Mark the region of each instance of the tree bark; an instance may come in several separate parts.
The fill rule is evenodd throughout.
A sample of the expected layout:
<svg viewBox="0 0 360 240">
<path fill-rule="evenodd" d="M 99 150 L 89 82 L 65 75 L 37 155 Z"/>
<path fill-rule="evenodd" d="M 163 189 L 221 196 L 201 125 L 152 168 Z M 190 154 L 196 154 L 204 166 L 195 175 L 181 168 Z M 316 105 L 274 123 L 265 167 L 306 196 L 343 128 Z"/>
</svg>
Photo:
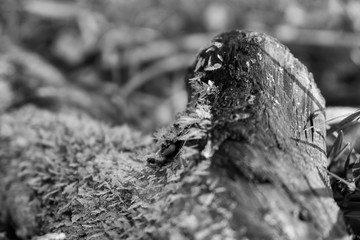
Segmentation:
<svg viewBox="0 0 360 240">
<path fill-rule="evenodd" d="M 229 192 L 221 197 L 238 204 L 232 211 L 231 224 L 238 224 L 245 227 L 246 236 L 252 239 L 312 239 L 321 238 L 336 239 L 346 235 L 341 214 L 334 203 L 326 174 L 323 169 L 326 165 L 324 112 L 325 102 L 315 85 L 312 76 L 300 62 L 292 56 L 288 49 L 274 39 L 266 35 L 248 32 L 236 31 L 217 36 L 209 47 L 200 53 L 198 59 L 213 59 L 220 55 L 223 60 L 222 68 L 209 72 L 204 68 L 205 73 L 201 79 L 204 83 L 212 79 L 219 90 L 219 94 L 211 104 L 213 120 L 216 124 L 211 128 L 211 142 L 221 142 L 218 150 L 211 159 L 211 175 L 220 175 L 224 186 Z M 233 115 L 248 114 L 249 118 L 242 120 L 232 121 Z M 192 102 L 199 101 L 193 97 Z M 214 45 L 222 45 L 218 49 Z M 215 51 L 208 51 L 213 47 Z M 254 99 L 251 103 L 248 99 Z"/>
<path fill-rule="evenodd" d="M 124 130 L 115 130 L 91 120 L 61 115 L 57 116 L 32 109 L 1 116 L 0 127 L 0 163 L 2 167 L 0 200 L 5 206 L 0 215 L 3 221 L 11 222 L 12 230 L 19 237 L 25 239 L 31 236 L 57 232 L 65 233 L 68 239 L 302 239 L 349 239 L 342 215 L 332 196 L 327 175 L 323 168 L 326 164 L 324 100 L 307 70 L 284 46 L 270 36 L 253 32 L 233 31 L 216 36 L 209 45 L 200 52 L 187 77 L 190 100 L 187 108 L 167 130 L 162 133 L 157 144 L 161 149 L 154 168 L 145 167 L 146 154 L 156 151 L 156 145 L 146 146 L 141 137 L 132 137 Z M 181 148 L 178 153 L 170 157 L 168 148 L 175 145 Z M 28 202 L 34 203 L 29 208 Z"/>
</svg>

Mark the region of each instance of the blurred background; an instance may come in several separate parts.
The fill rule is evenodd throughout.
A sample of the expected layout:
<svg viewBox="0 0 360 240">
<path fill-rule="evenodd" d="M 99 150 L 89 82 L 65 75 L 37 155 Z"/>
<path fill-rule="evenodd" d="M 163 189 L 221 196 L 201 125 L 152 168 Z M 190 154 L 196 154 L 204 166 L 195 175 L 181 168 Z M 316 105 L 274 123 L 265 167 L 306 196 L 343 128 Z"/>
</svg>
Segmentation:
<svg viewBox="0 0 360 240">
<path fill-rule="evenodd" d="M 176 113 L 184 109 L 187 99 L 184 82 L 185 73 L 200 48 L 208 43 L 213 36 L 224 31 L 234 29 L 245 29 L 265 32 L 277 38 L 291 49 L 289 50 L 309 68 L 329 105 L 360 106 L 360 0 L 231 0 L 223 1 L 201 0 L 23 0 L 0 0 L 0 113 L 13 110 L 25 105 L 30 104 L 53 111 L 81 111 L 112 125 L 116 125 L 126 123 L 147 132 L 172 121 Z"/>
</svg>

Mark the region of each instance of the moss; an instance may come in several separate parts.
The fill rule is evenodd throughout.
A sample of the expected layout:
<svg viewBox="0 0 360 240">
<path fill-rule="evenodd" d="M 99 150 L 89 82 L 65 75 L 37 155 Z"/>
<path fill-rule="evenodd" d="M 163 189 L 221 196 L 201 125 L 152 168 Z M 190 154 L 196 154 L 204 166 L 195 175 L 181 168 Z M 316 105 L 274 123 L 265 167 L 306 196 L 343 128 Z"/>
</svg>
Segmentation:
<svg viewBox="0 0 360 240">
<path fill-rule="evenodd" d="M 151 168 L 146 165 L 146 156 L 155 151 L 156 147 L 149 136 L 145 136 L 126 126 L 110 127 L 96 121 L 85 115 L 62 113 L 56 114 L 33 107 L 27 107 L 0 117 L 0 161 L 2 172 L 0 181 L 5 184 L 1 195 L 7 199 L 5 208 L 14 210 L 29 209 L 28 213 L 21 216 L 10 215 L 17 224 L 13 225 L 18 229 L 23 228 L 24 236 L 61 232 L 66 234 L 67 239 L 165 239 L 174 234 L 185 236 L 188 228 L 185 220 L 199 221 L 198 217 L 186 214 L 188 207 L 183 211 L 179 208 L 179 216 L 172 218 L 167 212 L 175 202 L 182 201 L 201 201 L 206 202 L 213 197 L 208 190 L 200 188 L 193 193 L 183 189 L 195 182 L 202 182 L 208 174 L 209 161 L 205 161 L 193 168 L 196 174 L 190 176 L 185 174 L 194 165 L 191 156 L 198 152 L 189 147 L 184 147 L 181 154 L 175 161 L 163 168 Z M 15 195 L 25 197 L 25 200 L 14 205 L 12 200 Z M 28 208 L 29 196 L 37 201 L 37 206 Z M 36 216 L 37 224 L 29 224 L 30 220 Z M 204 191 L 208 194 L 200 198 Z M 171 215 L 177 210 L 171 209 Z M 11 194 L 4 189 L 10 189 Z"/>
<path fill-rule="evenodd" d="M 55 114 L 30 107 L 1 116 L 0 125 L 1 153 L 1 180 L 8 189 L 20 180 L 34 194 L 40 203 L 40 208 L 36 209 L 31 213 L 40 216 L 41 229 L 40 233 L 55 232 L 61 231 L 67 233 L 68 239 L 77 239 L 82 233 L 87 236 L 110 232 L 119 236 L 126 233 L 135 222 L 136 208 L 128 208 L 143 199 L 145 182 L 138 179 L 145 167 L 143 157 L 147 152 L 151 151 L 151 147 L 145 147 L 152 140 L 147 136 L 143 136 L 126 126 L 111 128 L 94 120 L 87 116 L 75 114 Z M 25 206 L 13 206 L 11 201 L 7 201 L 8 209 L 27 207 Z M 13 188 L 14 194 L 23 195 L 29 195 L 28 193 L 19 191 Z M 137 153 L 131 153 L 134 149 L 138 149 Z M 9 192 L 6 197 L 10 198 Z"/>
</svg>

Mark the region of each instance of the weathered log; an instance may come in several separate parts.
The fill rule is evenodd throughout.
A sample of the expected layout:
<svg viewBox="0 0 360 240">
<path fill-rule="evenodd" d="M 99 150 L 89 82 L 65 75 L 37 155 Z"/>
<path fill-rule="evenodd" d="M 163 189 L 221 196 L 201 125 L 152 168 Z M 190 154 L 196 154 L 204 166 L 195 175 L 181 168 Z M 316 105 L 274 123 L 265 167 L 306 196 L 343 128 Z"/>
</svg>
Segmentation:
<svg viewBox="0 0 360 240">
<path fill-rule="evenodd" d="M 0 117 L 0 162 L 2 171 L 0 177 L 0 200 L 5 206 L 0 212 L 1 220 L 12 220 L 12 231 L 22 238 L 53 232 L 64 232 L 68 239 L 349 239 L 341 213 L 332 196 L 326 173 L 322 167 L 326 165 L 324 115 L 323 110 L 325 103 L 306 68 L 279 42 L 264 34 L 240 31 L 233 31 L 216 36 L 209 45 L 200 52 L 187 78 L 189 89 L 190 100 L 187 108 L 167 130 L 158 135 L 161 150 L 151 163 L 161 166 L 154 169 L 144 166 L 145 154 L 155 151 L 154 145 L 140 150 L 135 146 L 143 145 L 141 139 L 126 136 L 129 132 L 117 131 L 88 119 L 51 114 L 31 109 L 26 109 Z M 28 216 L 19 216 L 20 209 L 25 209 Z M 29 207 L 25 203 L 29 201 L 37 202 Z M 174 146 L 181 148 L 177 154 Z M 32 221 L 34 215 L 41 219 Z M 132 139 L 131 144 L 123 139 Z M 16 194 L 20 200 L 15 203 Z"/>
<path fill-rule="evenodd" d="M 315 85 L 312 76 L 302 64 L 284 46 L 274 39 L 263 34 L 239 31 L 233 31 L 215 37 L 209 46 L 199 53 L 195 64 L 189 76 L 189 87 L 191 95 L 189 107 L 196 109 L 207 104 L 210 110 L 211 120 L 206 146 L 202 152 L 209 162 L 209 174 L 203 182 L 220 179 L 219 185 L 227 190 L 213 198 L 225 200 L 218 204 L 211 205 L 207 210 L 217 212 L 220 205 L 229 212 L 228 228 L 236 226 L 235 238 L 247 237 L 251 239 L 311 239 L 324 238 L 335 239 L 347 236 L 342 217 L 333 199 L 326 174 L 322 168 L 326 165 L 324 112 L 325 102 Z M 178 205 L 169 214 L 169 221 L 178 215 L 190 215 L 195 209 L 183 207 L 188 202 L 197 201 L 191 198 Z M 202 94 L 198 84 L 206 84 L 208 94 Z M 194 186 L 190 185 L 182 190 L 189 193 Z M 238 231 L 240 225 L 243 231 Z"/>
</svg>

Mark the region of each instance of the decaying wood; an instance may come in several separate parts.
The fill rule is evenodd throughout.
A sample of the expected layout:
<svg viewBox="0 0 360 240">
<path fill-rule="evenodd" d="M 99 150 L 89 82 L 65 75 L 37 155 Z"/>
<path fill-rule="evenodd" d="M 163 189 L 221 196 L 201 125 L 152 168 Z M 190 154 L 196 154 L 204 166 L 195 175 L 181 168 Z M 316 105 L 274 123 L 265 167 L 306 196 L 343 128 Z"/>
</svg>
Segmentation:
<svg viewBox="0 0 360 240">
<path fill-rule="evenodd" d="M 340 211 L 332 197 L 326 173 L 322 167 L 326 165 L 324 117 L 323 110 L 325 103 L 306 68 L 281 44 L 267 35 L 252 32 L 234 31 L 216 36 L 209 45 L 201 51 L 187 77 L 190 99 L 187 109 L 179 115 L 174 124 L 158 134 L 157 146 L 151 145 L 125 128 L 112 129 L 88 118 L 62 114 L 56 115 L 30 108 L 0 116 L 0 161 L 1 167 L 0 184 L 0 200 L 4 207 L 0 212 L 1 221 L 11 223 L 9 229 L 23 239 L 48 233 L 65 233 L 68 239 L 349 239 Z M 148 167 L 145 163 L 148 155 L 155 151 L 158 145 L 160 149 L 154 161 L 155 167 Z M 177 146 L 179 152 L 170 157 L 173 146 Z"/>
</svg>

